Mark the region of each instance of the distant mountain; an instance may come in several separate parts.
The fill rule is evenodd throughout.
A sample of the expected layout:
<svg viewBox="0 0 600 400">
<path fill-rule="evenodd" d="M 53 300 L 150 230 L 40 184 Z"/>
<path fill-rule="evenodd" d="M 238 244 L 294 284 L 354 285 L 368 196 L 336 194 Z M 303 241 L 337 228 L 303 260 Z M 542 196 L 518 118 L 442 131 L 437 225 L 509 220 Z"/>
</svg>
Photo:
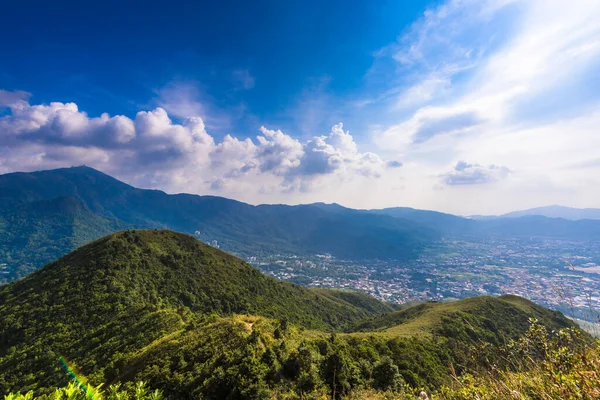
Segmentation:
<svg viewBox="0 0 600 400">
<path fill-rule="evenodd" d="M 65 196 L 47 200 L 34 201 L 20 205 L 0 213 L 0 264 L 7 264 L 0 276 L 0 283 L 23 277 L 32 272 L 40 266 L 65 254 L 99 237 L 124 228 L 126 224 L 114 219 L 101 216 L 91 212 L 81 200 L 72 196 Z"/>
<path fill-rule="evenodd" d="M 335 213 L 339 215 L 346 215 L 357 212 L 387 216 L 410 221 L 417 224 L 431 228 L 443 236 L 454 235 L 463 235 L 471 232 L 475 232 L 477 224 L 471 219 L 444 213 L 433 211 L 416 209 L 407 207 L 396 207 L 380 209 L 373 209 L 357 210 L 345 207 L 335 203 L 312 203 L 310 205 L 331 213 Z"/>
<path fill-rule="evenodd" d="M 573 208 L 555 205 L 549 206 L 529 209 L 525 210 L 512 212 L 498 216 L 501 218 L 516 218 L 524 216 L 543 216 L 551 218 L 560 218 L 570 220 L 580 220 L 587 219 L 600 220 L 600 208 Z"/>
<path fill-rule="evenodd" d="M 376 210 L 369 210 L 368 212 L 402 218 L 428 227 L 435 230 L 445 237 L 461 237 L 465 238 L 472 237 L 478 238 L 485 237 L 508 238 L 530 237 L 572 240 L 600 240 L 600 220 L 575 220 L 537 215 L 526 215 L 520 216 L 515 213 L 513 217 L 490 217 L 468 218 L 432 211 L 398 207 Z"/>
<path fill-rule="evenodd" d="M 20 255 L 36 253 L 35 239 L 28 246 L 22 241 L 13 241 L 0 255 L 0 264 L 8 263 L 10 276 L 21 276 L 15 271 L 22 263 L 38 267 L 90 240 L 115 230 L 127 228 L 166 228 L 192 234 L 205 241 L 216 240 L 221 248 L 243 256 L 280 253 L 312 254 L 319 253 L 330 253 L 337 257 L 354 259 L 385 258 L 403 260 L 415 258 L 425 246 L 439 238 L 439 234 L 434 230 L 412 221 L 349 210 L 343 214 L 327 211 L 317 206 L 251 205 L 220 197 L 183 194 L 170 195 L 160 191 L 137 189 L 87 166 L 62 169 L 29 173 L 13 173 L 0 176 L 0 221 L 9 221 L 0 224 L 0 235 L 21 237 L 28 226 L 38 226 L 45 231 L 66 231 L 61 237 L 64 243 L 51 252 L 42 251 L 33 258 Z M 76 199 L 87 215 L 76 220 L 66 215 L 54 214 L 52 218 L 40 218 L 45 203 L 61 198 Z M 75 220 L 81 228 L 88 220 L 89 230 L 84 234 L 74 227 Z M 15 220 L 15 213 L 19 214 L 20 222 L 16 225 L 9 223 Z M 49 237 L 58 238 L 55 234 L 48 233 Z"/>
<path fill-rule="evenodd" d="M 164 230 L 119 232 L 95 241 L 52 263 L 23 279 L 0 288 L 0 393 L 34 390 L 48 394 L 53 387 L 65 385 L 70 379 L 59 361 L 63 359 L 92 385 L 146 381 L 153 388 L 162 389 L 170 398 L 243 399 L 273 399 L 275 394 L 309 394 L 336 393 L 337 400 L 352 389 L 372 385 L 371 373 L 383 356 L 390 357 L 396 377 L 417 388 L 438 386 L 449 381 L 448 364 L 459 367 L 470 358 L 469 349 L 518 337 L 526 331 L 529 317 L 539 318 L 550 330 L 574 325 L 561 315 L 518 298 L 477 298 L 444 305 L 421 305 L 395 313 L 393 308 L 366 295 L 330 290 L 315 290 L 277 281 L 265 276 L 242 260 L 199 242 L 191 236 Z M 361 326 L 361 332 L 351 333 L 351 326 Z M 331 335 L 346 330 L 347 334 Z"/>
<path fill-rule="evenodd" d="M 499 218 L 479 221 L 474 232 L 478 235 L 492 236 L 497 237 L 529 237 L 550 238 L 581 241 L 592 240 L 596 241 L 600 240 L 600 221 L 587 219 L 583 220 L 573 221 L 560 218 L 550 218 L 542 216 L 522 216 L 524 217 L 506 218 Z"/>
<path fill-rule="evenodd" d="M 467 234 L 475 230 L 476 223 L 469 219 L 462 217 L 435 211 L 423 210 L 405 207 L 395 207 L 391 208 L 368 210 L 369 212 L 393 217 L 406 219 L 429 227 L 445 235 Z"/>
<path fill-rule="evenodd" d="M 204 242 L 217 241 L 220 248 L 240 256 L 251 256 L 282 253 L 305 254 L 329 253 L 339 258 L 359 260 L 370 259 L 414 260 L 426 249 L 443 238 L 520 237 L 542 237 L 572 240 L 600 240 L 600 220 L 571 221 L 566 219 L 529 216 L 477 220 L 431 211 L 400 207 L 375 210 L 355 210 L 336 204 L 317 203 L 297 206 L 277 205 L 252 205 L 220 197 L 183 194 L 170 195 L 161 191 L 138 189 L 91 168 L 75 167 L 48 171 L 0 175 L 0 238 L 4 239 L 0 244 L 0 284 L 25 275 L 55 258 L 105 234 L 123 229 L 153 228 L 174 230 L 194 235 Z"/>
</svg>

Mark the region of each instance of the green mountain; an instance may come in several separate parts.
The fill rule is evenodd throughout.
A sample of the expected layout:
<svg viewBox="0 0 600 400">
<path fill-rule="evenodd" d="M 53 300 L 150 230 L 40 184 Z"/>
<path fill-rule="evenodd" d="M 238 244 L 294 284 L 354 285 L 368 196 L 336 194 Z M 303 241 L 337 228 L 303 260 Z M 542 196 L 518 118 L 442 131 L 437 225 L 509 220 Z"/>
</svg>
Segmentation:
<svg viewBox="0 0 600 400">
<path fill-rule="evenodd" d="M 66 385 L 70 379 L 57 357 L 63 357 L 83 380 L 95 385 L 145 381 L 172 398 L 243 399 L 268 399 L 276 393 L 300 396 L 311 393 L 341 396 L 361 387 L 393 388 L 400 380 L 414 387 L 437 387 L 448 379 L 448 366 L 455 363 L 457 370 L 469 360 L 469 349 L 476 342 L 498 343 L 525 333 L 527 317 L 540 317 L 551 329 L 573 325 L 561 315 L 517 298 L 477 298 L 448 305 L 421 305 L 398 312 L 391 307 L 365 295 L 331 290 L 313 290 L 268 278 L 241 260 L 180 233 L 156 230 L 119 232 L 90 243 L 23 279 L 0 288 L 0 393 L 33 390 L 48 394 L 54 387 Z M 452 329 L 429 329 L 445 319 L 453 320 Z M 379 368 L 386 372 L 388 367 L 395 371 L 390 379 L 377 380 Z M 404 324 L 412 325 L 400 333 Z"/>
<path fill-rule="evenodd" d="M 440 237 L 435 231 L 414 222 L 382 215 L 373 215 L 355 211 L 341 215 L 310 206 L 261 205 L 255 206 L 224 198 L 183 194 L 169 195 L 161 191 L 137 189 L 91 168 L 77 167 L 47 171 L 0 175 L 0 221 L 12 218 L 15 212 L 19 212 L 20 226 L 39 225 L 41 230 L 52 231 L 56 226 L 72 231 L 62 238 L 76 245 L 97 238 L 110 231 L 96 229 L 102 219 L 115 227 L 112 231 L 127 228 L 166 228 L 195 235 L 203 241 L 217 240 L 220 247 L 241 256 L 282 253 L 310 254 L 329 253 L 341 258 L 364 259 L 374 258 L 409 259 L 417 256 L 423 248 Z M 45 219 L 36 214 L 41 203 L 66 197 L 75 197 L 86 207 L 90 226 L 85 236 L 74 227 L 67 228 L 73 219 L 67 215 L 63 221 L 55 215 L 47 228 Z M 74 250 L 75 246 L 61 246 L 62 252 L 45 255 L 45 250 L 39 251 L 40 257 L 20 256 L 39 252 L 34 246 L 25 248 L 18 242 L 10 246 L 11 258 L 0 253 L 0 264 L 10 264 L 10 277 L 22 276 L 11 266 L 24 264 L 40 267 L 58 256 Z M 14 227 L 0 223 L 0 234 L 13 235 Z M 21 210 L 32 210 L 29 214 Z"/>
<path fill-rule="evenodd" d="M 473 234 L 477 229 L 477 223 L 467 218 L 439 212 L 426 210 L 422 210 L 406 207 L 393 207 L 384 209 L 368 210 L 369 212 L 384 215 L 391 216 L 397 218 L 407 219 L 431 228 L 446 236 L 465 235 Z"/>
<path fill-rule="evenodd" d="M 92 213 L 82 201 L 72 196 L 67 196 L 46 200 L 35 201 L 17 206 L 0 214 L 0 264 L 6 264 L 0 276 L 0 283 L 23 277 L 32 272 L 40 266 L 65 254 L 78 247 L 99 237 L 123 228 L 126 225 L 119 221 Z"/>
<path fill-rule="evenodd" d="M 15 360 L 31 369 L 38 370 L 54 364 L 56 354 L 76 360 L 87 373 L 98 360 L 106 361 L 105 356 L 139 345 L 143 347 L 163 334 L 178 330 L 196 314 L 207 315 L 214 312 L 223 315 L 238 313 L 280 318 L 309 328 L 340 329 L 367 316 L 393 310 L 393 308 L 363 294 L 315 291 L 269 278 L 241 260 L 204 244 L 189 236 L 169 231 L 126 231 L 106 237 L 87 245 L 39 271 L 0 290 L 0 357 L 10 353 L 13 357 L 1 359 L 0 370 L 12 369 L 19 383 L 26 374 L 18 375 L 18 370 L 10 367 Z M 126 334 L 122 343 L 113 343 L 110 335 Z"/>
<path fill-rule="evenodd" d="M 389 334 L 409 336 L 416 335 L 441 335 L 456 338 L 470 338 L 474 340 L 483 339 L 488 342 L 499 343 L 508 339 L 518 337 L 529 327 L 529 319 L 533 317 L 546 326 L 561 328 L 572 326 L 571 322 L 560 312 L 548 309 L 523 298 L 512 295 L 504 295 L 499 297 L 492 297 L 484 296 L 443 303 L 435 302 L 426 302 L 406 309 L 400 310 L 375 317 L 361 323 L 355 330 L 384 332 Z M 468 325 L 463 324 L 467 321 Z"/>
</svg>

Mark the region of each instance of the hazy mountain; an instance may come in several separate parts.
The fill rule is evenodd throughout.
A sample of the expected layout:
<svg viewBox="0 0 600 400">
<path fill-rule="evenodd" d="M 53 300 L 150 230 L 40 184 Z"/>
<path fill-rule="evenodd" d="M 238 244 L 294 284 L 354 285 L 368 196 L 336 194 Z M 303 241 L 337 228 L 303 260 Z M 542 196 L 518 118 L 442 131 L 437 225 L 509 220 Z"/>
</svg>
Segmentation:
<svg viewBox="0 0 600 400">
<path fill-rule="evenodd" d="M 445 237 L 457 237 L 472 238 L 489 237 L 508 238 L 531 237 L 573 240 L 600 240 L 600 220 L 575 220 L 537 215 L 526 215 L 520 216 L 515 214 L 512 218 L 494 217 L 468 218 L 432 211 L 401 207 L 376 210 L 369 210 L 369 212 L 402 218 L 428 227 L 435 230 Z"/>
<path fill-rule="evenodd" d="M 498 216 L 500 218 L 516 218 L 524 216 L 543 216 L 551 218 L 561 218 L 571 220 L 580 220 L 587 219 L 600 220 L 600 209 L 596 208 L 573 208 L 555 205 L 549 206 L 529 209 L 525 210 L 512 212 Z"/>
<path fill-rule="evenodd" d="M 573 221 L 560 218 L 552 218 L 541 216 L 522 216 L 524 217 L 506 218 L 499 218 L 479 221 L 474 232 L 478 235 L 483 235 L 499 237 L 533 237 L 550 238 L 574 240 L 600 240 L 600 220 L 583 220 Z"/>
<path fill-rule="evenodd" d="M 477 298 L 445 305 L 426 304 L 396 312 L 391 307 L 365 295 L 329 290 L 312 290 L 268 278 L 241 260 L 180 233 L 158 230 L 120 232 L 91 243 L 21 280 L 0 288 L 0 392 L 38 390 L 45 393 L 53 387 L 66 384 L 69 379 L 57 358 L 65 359 L 93 384 L 144 380 L 175 398 L 243 399 L 272 398 L 272 391 L 298 390 L 308 393 L 328 384 L 345 392 L 360 385 L 370 385 L 370 369 L 383 356 L 391 357 L 403 379 L 415 387 L 434 387 L 449 380 L 448 363 L 459 365 L 469 358 L 469 350 L 474 343 L 498 343 L 523 334 L 528 326 L 528 317 L 536 317 L 551 329 L 573 325 L 561 315 L 518 298 Z M 341 358 L 353 377 L 331 371 L 331 364 Z M 335 336 L 325 332 L 338 331 L 351 326 L 360 326 L 361 333 Z M 381 332 L 366 335 L 366 329 L 375 329 Z"/>
</svg>

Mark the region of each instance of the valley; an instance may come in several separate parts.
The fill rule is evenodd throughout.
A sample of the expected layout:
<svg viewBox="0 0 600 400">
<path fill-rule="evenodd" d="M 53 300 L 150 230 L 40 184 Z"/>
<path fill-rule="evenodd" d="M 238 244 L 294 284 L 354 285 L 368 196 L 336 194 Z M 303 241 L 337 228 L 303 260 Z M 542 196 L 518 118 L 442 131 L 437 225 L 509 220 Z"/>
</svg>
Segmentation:
<svg viewBox="0 0 600 400">
<path fill-rule="evenodd" d="M 597 312 L 600 308 L 600 275 L 586 272 L 595 269 L 600 262 L 600 243 L 593 241 L 569 241 L 553 239 L 534 238 L 524 239 L 470 238 L 466 240 L 446 240 L 420 255 L 418 259 L 404 263 L 383 260 L 357 261 L 338 259 L 330 255 L 303 256 L 299 255 L 275 255 L 267 257 L 250 257 L 248 261 L 270 276 L 310 287 L 335 288 L 360 291 L 384 301 L 399 303 L 436 300 L 444 301 L 482 295 L 515 294 L 529 299 L 544 306 L 562 311 L 567 315 L 589 320 L 597 320 Z"/>
</svg>

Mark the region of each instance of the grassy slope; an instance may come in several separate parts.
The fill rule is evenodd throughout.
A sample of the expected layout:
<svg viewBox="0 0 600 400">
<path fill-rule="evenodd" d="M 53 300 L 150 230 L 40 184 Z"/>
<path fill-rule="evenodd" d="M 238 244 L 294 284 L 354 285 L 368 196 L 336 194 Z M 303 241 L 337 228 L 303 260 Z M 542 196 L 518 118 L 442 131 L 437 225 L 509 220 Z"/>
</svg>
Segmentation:
<svg viewBox="0 0 600 400">
<path fill-rule="evenodd" d="M 478 297 L 445 303 L 429 302 L 420 304 L 412 307 L 373 318 L 359 325 L 356 330 L 363 331 L 376 331 L 395 336 L 412 336 L 417 335 L 450 334 L 452 321 L 460 319 L 472 324 L 475 335 L 479 331 L 494 332 L 500 332 L 508 337 L 517 337 L 525 331 L 529 325 L 528 318 L 534 317 L 546 325 L 556 328 L 566 327 L 572 325 L 562 314 L 537 305 L 532 302 L 517 296 L 507 295 L 498 298 L 490 297 Z"/>
</svg>

